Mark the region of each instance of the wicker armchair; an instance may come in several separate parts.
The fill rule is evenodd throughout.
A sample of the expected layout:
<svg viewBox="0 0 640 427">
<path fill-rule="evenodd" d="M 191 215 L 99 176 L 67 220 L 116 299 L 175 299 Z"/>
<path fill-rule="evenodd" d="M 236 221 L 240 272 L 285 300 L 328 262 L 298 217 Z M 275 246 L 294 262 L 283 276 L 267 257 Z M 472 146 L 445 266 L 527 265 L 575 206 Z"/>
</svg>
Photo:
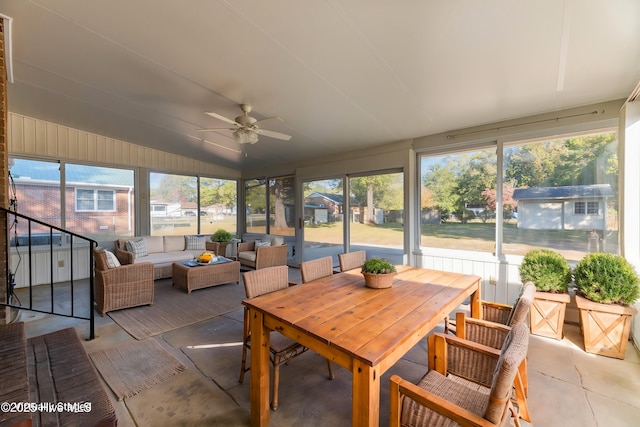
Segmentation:
<svg viewBox="0 0 640 427">
<path fill-rule="evenodd" d="M 94 299 L 101 317 L 110 311 L 142 305 L 153 305 L 154 299 L 154 271 L 152 263 L 142 263 L 123 265 L 113 268 L 108 268 L 105 251 L 93 249 L 95 265 L 94 270 Z"/>
<path fill-rule="evenodd" d="M 525 323 L 536 291 L 535 286 L 530 282 L 526 282 L 523 287 L 521 293 L 514 306 L 487 302 L 482 302 L 483 312 L 491 320 L 466 317 L 465 313 L 460 312 L 456 313 L 456 337 L 468 340 L 497 349 L 501 348 L 511 327 L 519 323 Z M 526 358 L 522 361 L 516 380 L 516 400 L 518 405 L 520 418 L 530 422 L 530 416 L 526 399 L 528 395 L 528 383 L 527 362 Z"/>
<path fill-rule="evenodd" d="M 529 332 L 526 324 L 520 323 L 512 327 L 501 351 L 490 348 L 446 334 L 432 334 L 429 338 L 429 371 L 416 386 L 396 375 L 391 377 L 390 390 L 390 427 L 409 426 L 500 426 L 507 425 L 512 417 L 515 426 L 520 426 L 519 420 L 510 398 L 514 381 L 521 361 L 525 358 L 528 347 Z"/>
<path fill-rule="evenodd" d="M 325 277 L 331 276 L 333 273 L 333 266 L 332 256 L 320 258 L 314 260 L 306 261 L 301 263 L 300 266 L 302 282 L 305 283 L 318 279 Z"/>
<path fill-rule="evenodd" d="M 288 249 L 288 245 L 262 246 L 255 247 L 255 242 L 240 242 L 237 246 L 237 256 L 238 260 L 242 265 L 256 269 L 256 270 L 268 267 L 286 265 Z"/>
<path fill-rule="evenodd" d="M 288 266 L 276 266 L 243 273 L 243 281 L 247 298 L 253 298 L 289 287 L 288 276 Z M 271 408 L 276 411 L 279 403 L 278 396 L 280 366 L 309 350 L 300 344 L 272 330 L 270 337 L 270 360 L 273 366 L 272 395 Z M 245 374 L 250 368 L 246 366 L 247 352 L 251 347 L 251 334 L 248 310 L 245 306 L 244 315 L 244 326 L 242 360 L 239 382 L 243 383 Z M 329 361 L 329 376 L 333 380 L 333 373 Z"/>
<path fill-rule="evenodd" d="M 338 255 L 339 263 L 341 272 L 361 267 L 364 263 L 366 259 L 366 251 L 356 251 L 354 252 L 344 253 Z"/>
</svg>

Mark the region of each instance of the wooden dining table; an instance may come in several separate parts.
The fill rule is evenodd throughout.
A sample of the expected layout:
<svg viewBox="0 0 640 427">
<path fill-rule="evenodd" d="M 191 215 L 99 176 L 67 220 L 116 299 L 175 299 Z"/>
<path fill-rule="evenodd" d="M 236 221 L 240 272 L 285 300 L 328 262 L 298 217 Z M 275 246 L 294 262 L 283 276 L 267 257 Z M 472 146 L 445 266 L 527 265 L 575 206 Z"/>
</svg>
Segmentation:
<svg viewBox="0 0 640 427">
<path fill-rule="evenodd" d="M 449 314 L 470 297 L 471 316 L 480 317 L 480 276 L 455 273 L 407 266 L 398 266 L 393 286 L 386 289 L 371 289 L 364 286 L 364 280 L 359 268 L 242 301 L 249 310 L 250 326 L 252 331 L 250 393 L 252 426 L 268 426 L 270 421 L 269 372 L 270 331 L 274 330 L 292 339 L 352 372 L 352 426 L 377 426 L 379 422 L 380 377 Z"/>
</svg>

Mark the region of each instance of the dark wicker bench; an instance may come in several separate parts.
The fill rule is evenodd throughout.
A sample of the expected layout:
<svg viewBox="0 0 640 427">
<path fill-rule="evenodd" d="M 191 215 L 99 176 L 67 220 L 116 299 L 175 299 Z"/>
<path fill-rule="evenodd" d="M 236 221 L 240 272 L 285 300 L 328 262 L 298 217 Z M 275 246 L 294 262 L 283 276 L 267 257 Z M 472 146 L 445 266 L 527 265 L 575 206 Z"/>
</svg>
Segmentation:
<svg viewBox="0 0 640 427">
<path fill-rule="evenodd" d="M 68 410 L 55 410 L 17 413 L 0 412 L 0 426 L 96 426 L 116 426 L 117 422 L 114 408 L 100 381 L 98 376 L 74 328 L 69 328 L 27 339 L 26 340 L 23 323 L 0 326 L 0 401 L 5 402 L 44 403 L 49 404 L 53 403 L 71 406 Z M 90 412 L 84 412 L 88 406 L 78 407 L 84 403 L 90 403 Z"/>
</svg>

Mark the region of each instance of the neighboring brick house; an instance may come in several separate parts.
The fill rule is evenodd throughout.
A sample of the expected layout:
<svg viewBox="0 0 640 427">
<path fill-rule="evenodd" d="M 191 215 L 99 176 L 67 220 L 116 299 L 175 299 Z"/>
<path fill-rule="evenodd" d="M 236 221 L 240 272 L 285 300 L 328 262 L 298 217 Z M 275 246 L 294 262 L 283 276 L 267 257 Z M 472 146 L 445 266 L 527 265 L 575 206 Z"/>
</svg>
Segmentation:
<svg viewBox="0 0 640 427">
<path fill-rule="evenodd" d="M 65 206 L 65 229 L 92 238 L 103 236 L 126 235 L 131 233 L 133 229 L 134 196 L 133 191 L 133 176 L 131 171 L 78 165 L 74 165 L 66 170 Z M 61 227 L 62 213 L 59 174 L 48 170 L 31 167 L 27 162 L 15 161 L 11 169 L 15 193 L 17 212 L 48 224 Z M 26 223 L 18 222 L 17 229 L 11 234 L 26 235 L 28 231 Z M 32 224 L 32 235 L 44 230 L 39 230 L 37 225 Z"/>
</svg>

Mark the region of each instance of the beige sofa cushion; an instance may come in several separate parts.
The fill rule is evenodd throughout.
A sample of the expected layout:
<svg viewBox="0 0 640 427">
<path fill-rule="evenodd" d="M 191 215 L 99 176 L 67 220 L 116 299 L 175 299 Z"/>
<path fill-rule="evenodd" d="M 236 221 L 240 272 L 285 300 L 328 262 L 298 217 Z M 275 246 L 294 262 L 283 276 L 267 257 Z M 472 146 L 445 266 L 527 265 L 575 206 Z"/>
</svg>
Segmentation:
<svg viewBox="0 0 640 427">
<path fill-rule="evenodd" d="M 185 237 L 181 235 L 179 236 L 164 236 L 164 252 L 168 252 L 181 251 L 185 250 Z"/>
<path fill-rule="evenodd" d="M 144 238 L 146 245 L 148 254 L 165 252 L 164 245 L 164 241 L 163 236 L 148 236 Z"/>
</svg>

